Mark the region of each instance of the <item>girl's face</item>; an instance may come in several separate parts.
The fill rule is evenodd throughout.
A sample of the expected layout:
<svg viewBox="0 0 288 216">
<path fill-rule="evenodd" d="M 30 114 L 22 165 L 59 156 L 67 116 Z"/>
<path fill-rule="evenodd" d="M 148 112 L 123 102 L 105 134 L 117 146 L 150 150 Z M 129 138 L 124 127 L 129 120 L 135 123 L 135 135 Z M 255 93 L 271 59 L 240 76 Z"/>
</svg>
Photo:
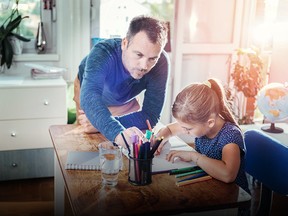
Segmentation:
<svg viewBox="0 0 288 216">
<path fill-rule="evenodd" d="M 205 123 L 189 122 L 189 124 L 181 121 L 179 120 L 177 120 L 177 121 L 182 128 L 184 133 L 191 135 L 198 138 L 199 137 L 206 135 L 210 130 L 209 123 L 207 122 Z"/>
</svg>

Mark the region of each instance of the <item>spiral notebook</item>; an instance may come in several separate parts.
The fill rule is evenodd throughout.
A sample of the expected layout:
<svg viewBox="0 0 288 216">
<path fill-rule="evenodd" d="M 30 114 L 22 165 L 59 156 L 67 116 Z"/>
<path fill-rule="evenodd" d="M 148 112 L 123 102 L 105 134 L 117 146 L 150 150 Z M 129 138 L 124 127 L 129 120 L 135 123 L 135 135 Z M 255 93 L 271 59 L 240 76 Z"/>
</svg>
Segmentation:
<svg viewBox="0 0 288 216">
<path fill-rule="evenodd" d="M 100 161 L 99 152 L 95 152 L 75 151 L 71 151 L 67 153 L 69 154 L 68 155 L 65 167 L 65 169 L 80 170 L 100 170 Z"/>
</svg>

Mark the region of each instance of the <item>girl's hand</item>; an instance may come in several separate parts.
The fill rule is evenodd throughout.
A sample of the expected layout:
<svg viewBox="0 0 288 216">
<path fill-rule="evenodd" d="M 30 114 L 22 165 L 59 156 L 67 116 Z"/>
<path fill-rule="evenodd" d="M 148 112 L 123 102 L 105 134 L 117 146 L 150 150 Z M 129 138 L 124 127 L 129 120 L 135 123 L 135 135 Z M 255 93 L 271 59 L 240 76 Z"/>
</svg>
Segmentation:
<svg viewBox="0 0 288 216">
<path fill-rule="evenodd" d="M 179 158 L 183 161 L 189 162 L 192 161 L 192 156 L 193 152 L 189 151 L 181 151 L 174 150 L 170 151 L 168 155 L 167 154 L 166 158 L 168 161 L 173 163 L 175 159 Z"/>
<path fill-rule="evenodd" d="M 165 144 L 169 139 L 172 135 L 171 131 L 168 126 L 161 128 L 157 134 L 156 133 L 156 137 L 160 138 L 163 137 L 163 139 L 156 151 L 155 154 L 155 155 L 159 155 L 161 152 Z"/>
</svg>

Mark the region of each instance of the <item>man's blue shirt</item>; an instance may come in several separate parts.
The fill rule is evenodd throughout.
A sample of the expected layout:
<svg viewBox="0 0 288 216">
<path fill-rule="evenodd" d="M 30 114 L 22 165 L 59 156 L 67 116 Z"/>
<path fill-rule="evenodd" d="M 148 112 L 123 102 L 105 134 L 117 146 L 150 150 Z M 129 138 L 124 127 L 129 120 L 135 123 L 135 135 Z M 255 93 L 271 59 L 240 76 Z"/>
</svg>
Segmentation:
<svg viewBox="0 0 288 216">
<path fill-rule="evenodd" d="M 152 127 L 158 122 L 164 105 L 168 78 L 170 69 L 170 63 L 167 53 L 163 51 L 156 65 L 144 76 L 138 80 L 134 79 L 125 68 L 122 61 L 121 38 L 103 40 L 94 45 L 89 54 L 80 63 L 78 77 L 80 81 L 81 88 L 80 95 L 80 102 L 81 106 L 92 125 L 98 129 L 106 138 L 113 141 L 118 134 L 126 128 L 134 126 L 144 130 L 147 126 L 146 119 L 149 119 Z M 122 116 L 117 116 L 113 117 L 106 106 L 117 106 L 125 104 L 132 100 L 143 91 L 145 90 L 142 110 Z"/>
</svg>

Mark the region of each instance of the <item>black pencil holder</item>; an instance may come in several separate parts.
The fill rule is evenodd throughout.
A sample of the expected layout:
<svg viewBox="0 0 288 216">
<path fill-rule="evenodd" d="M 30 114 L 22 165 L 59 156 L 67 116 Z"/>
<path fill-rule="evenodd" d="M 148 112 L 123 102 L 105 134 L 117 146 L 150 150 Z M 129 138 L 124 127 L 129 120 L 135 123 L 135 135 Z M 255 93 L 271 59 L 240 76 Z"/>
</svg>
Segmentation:
<svg viewBox="0 0 288 216">
<path fill-rule="evenodd" d="M 132 184 L 138 186 L 140 186 L 147 185 L 152 183 L 152 163 L 153 157 L 151 158 L 144 159 L 140 159 L 132 157 L 129 154 L 129 172 L 128 181 Z"/>
</svg>

